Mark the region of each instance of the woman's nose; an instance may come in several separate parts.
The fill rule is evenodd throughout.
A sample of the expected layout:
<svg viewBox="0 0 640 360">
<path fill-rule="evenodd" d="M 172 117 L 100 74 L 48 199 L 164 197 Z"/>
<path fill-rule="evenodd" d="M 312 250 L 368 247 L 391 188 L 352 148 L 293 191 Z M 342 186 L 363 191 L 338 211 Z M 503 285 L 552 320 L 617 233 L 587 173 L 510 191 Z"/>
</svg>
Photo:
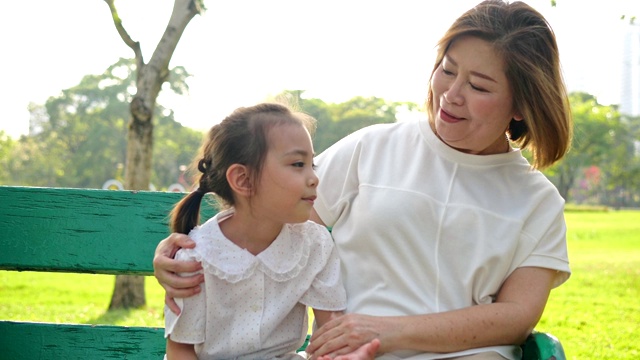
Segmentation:
<svg viewBox="0 0 640 360">
<path fill-rule="evenodd" d="M 452 83 L 448 90 L 444 92 L 444 98 L 448 103 L 452 104 L 456 104 L 460 105 L 464 102 L 464 98 L 462 95 L 461 90 L 461 86 L 457 83 L 459 82 L 456 82 Z"/>
</svg>

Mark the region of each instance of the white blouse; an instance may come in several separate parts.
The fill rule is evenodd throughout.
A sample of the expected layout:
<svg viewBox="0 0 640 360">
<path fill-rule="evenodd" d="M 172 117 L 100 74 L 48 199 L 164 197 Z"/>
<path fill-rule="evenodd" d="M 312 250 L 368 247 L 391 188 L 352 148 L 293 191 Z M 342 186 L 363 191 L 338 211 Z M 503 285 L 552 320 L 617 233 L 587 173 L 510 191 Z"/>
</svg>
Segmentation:
<svg viewBox="0 0 640 360">
<path fill-rule="evenodd" d="M 267 249 L 255 256 L 246 250 L 237 246 L 223 235 L 219 226 L 220 222 L 233 215 L 233 208 L 218 214 L 204 224 L 192 230 L 189 235 L 197 244 L 195 249 L 182 249 L 175 255 L 178 260 L 196 260 L 202 262 L 205 278 L 201 292 L 195 296 L 176 300 L 181 309 L 181 314 L 177 316 L 165 306 L 165 337 L 171 334 L 171 339 L 176 342 L 194 344 L 199 359 L 248 359 L 291 358 L 296 356 L 295 352 L 303 343 L 308 329 L 307 306 L 327 311 L 343 311 L 346 307 L 346 296 L 340 274 L 340 264 L 331 236 L 325 227 L 310 221 L 298 224 L 286 224 L 279 235 Z"/>
</svg>

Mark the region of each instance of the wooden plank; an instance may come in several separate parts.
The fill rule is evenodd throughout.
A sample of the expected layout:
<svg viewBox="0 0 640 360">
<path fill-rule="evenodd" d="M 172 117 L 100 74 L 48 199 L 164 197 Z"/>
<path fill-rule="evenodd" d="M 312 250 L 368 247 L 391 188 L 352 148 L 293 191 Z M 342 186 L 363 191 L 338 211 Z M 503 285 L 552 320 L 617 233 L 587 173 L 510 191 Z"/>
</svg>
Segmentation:
<svg viewBox="0 0 640 360">
<path fill-rule="evenodd" d="M 159 328 L 81 325 L 0 321 L 0 357 L 4 359 L 20 360 L 47 359 L 127 359 L 131 360 L 146 359 L 162 359 L 165 351 L 164 329 Z"/>
<path fill-rule="evenodd" d="M 185 194 L 169 192 L 128 191 L 57 188 L 13 187 L 0 186 L 0 239 L 3 249 L 0 253 L 0 269 L 13 270 L 52 271 L 113 274 L 133 274 L 152 275 L 152 259 L 156 244 L 169 233 L 168 215 L 172 207 Z M 208 207 L 209 217 L 216 209 Z"/>
</svg>

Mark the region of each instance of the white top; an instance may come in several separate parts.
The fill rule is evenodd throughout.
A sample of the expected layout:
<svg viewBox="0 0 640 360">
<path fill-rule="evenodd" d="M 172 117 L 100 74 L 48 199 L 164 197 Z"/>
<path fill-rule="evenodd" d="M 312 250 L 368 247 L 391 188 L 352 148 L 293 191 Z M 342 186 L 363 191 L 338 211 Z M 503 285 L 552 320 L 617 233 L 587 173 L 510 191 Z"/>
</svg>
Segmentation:
<svg viewBox="0 0 640 360">
<path fill-rule="evenodd" d="M 195 249 L 181 249 L 176 255 L 176 259 L 202 261 L 205 278 L 202 291 L 196 296 L 176 300 L 181 309 L 181 313 L 178 317 L 165 306 L 165 337 L 171 333 L 171 339 L 177 342 L 194 344 L 199 359 L 267 359 L 279 357 L 290 358 L 303 343 L 308 330 L 306 306 L 324 310 L 340 311 L 346 308 L 346 298 L 339 272 L 339 261 L 330 235 L 326 228 L 310 221 L 298 224 L 286 224 L 279 235 L 269 247 L 256 256 L 236 245 L 224 236 L 220 230 L 219 223 L 233 214 L 232 209 L 219 213 L 201 226 L 192 230 L 189 235 L 196 243 Z"/>
<path fill-rule="evenodd" d="M 569 271 L 563 210 L 564 202 L 557 190 L 541 173 L 532 169 L 519 150 L 513 150 L 508 153 L 484 156 L 465 154 L 449 147 L 436 137 L 426 120 L 369 126 L 345 138 L 315 158 L 320 180 L 315 208 L 324 223 L 333 227 L 332 232 L 342 264 L 342 274 L 348 297 L 347 312 L 377 315 L 409 315 L 441 312 L 492 302 L 502 283 L 516 268 L 528 266 L 542 267 L 558 270 L 553 286 L 558 286 L 569 277 Z M 456 356 L 490 350 L 499 352 L 508 359 L 520 359 L 520 349 L 515 346 L 500 346 L 490 348 L 470 350 L 450 355 Z M 443 354 L 420 354 L 404 351 L 386 355 L 385 359 L 405 358 L 418 359 L 444 358 Z"/>
</svg>

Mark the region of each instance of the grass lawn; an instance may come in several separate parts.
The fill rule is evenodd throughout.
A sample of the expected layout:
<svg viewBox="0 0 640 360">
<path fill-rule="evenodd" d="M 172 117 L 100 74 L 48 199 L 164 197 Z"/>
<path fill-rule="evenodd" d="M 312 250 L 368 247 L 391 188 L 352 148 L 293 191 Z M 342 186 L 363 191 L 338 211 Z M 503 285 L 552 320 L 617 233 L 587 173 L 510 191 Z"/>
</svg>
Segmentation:
<svg viewBox="0 0 640 360">
<path fill-rule="evenodd" d="M 640 343 L 638 337 L 640 326 L 640 211 L 612 211 L 608 212 L 566 212 L 570 261 L 573 274 L 567 283 L 552 291 L 550 300 L 537 329 L 551 333 L 561 340 L 568 359 L 640 359 Z"/>
<path fill-rule="evenodd" d="M 567 216 L 569 252 L 573 274 L 567 283 L 552 291 L 549 303 L 537 329 L 557 336 L 562 342 L 568 359 L 640 359 L 640 342 L 637 338 L 640 321 L 640 211 L 582 212 L 569 212 Z M 0 319 L 56 322 L 65 323 L 108 324 L 146 326 L 163 326 L 163 291 L 154 278 L 146 278 L 147 306 L 140 310 L 106 312 L 114 284 L 114 276 L 0 271 Z"/>
</svg>

